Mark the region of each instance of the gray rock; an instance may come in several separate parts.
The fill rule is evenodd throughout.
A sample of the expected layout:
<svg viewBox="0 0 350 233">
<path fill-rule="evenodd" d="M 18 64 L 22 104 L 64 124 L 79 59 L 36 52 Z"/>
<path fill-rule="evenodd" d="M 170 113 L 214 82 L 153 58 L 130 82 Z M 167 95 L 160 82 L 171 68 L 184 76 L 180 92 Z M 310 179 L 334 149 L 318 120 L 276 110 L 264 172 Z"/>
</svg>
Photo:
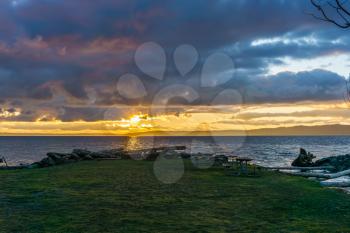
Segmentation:
<svg viewBox="0 0 350 233">
<path fill-rule="evenodd" d="M 298 157 L 292 162 L 292 166 L 305 167 L 309 167 L 314 165 L 312 161 L 315 157 L 316 158 L 312 153 L 308 152 L 306 152 L 306 150 L 302 148 L 300 148 L 300 152 Z"/>
<path fill-rule="evenodd" d="M 47 153 L 48 158 L 52 159 L 55 163 L 57 165 L 73 162 L 73 160 L 71 158 L 72 154 L 56 153 L 54 153 L 50 152 L 52 153 Z"/>
<path fill-rule="evenodd" d="M 54 159 L 54 160 L 59 159 L 66 157 L 67 157 L 67 154 L 59 153 L 49 152 L 48 154 L 47 152 L 47 157 Z"/>
<path fill-rule="evenodd" d="M 179 158 L 181 157 L 180 153 L 176 152 L 178 151 L 170 150 L 166 150 L 168 151 L 165 151 L 159 154 L 161 155 L 165 158 L 170 159 Z"/>
<path fill-rule="evenodd" d="M 124 153 L 123 149 L 113 149 L 109 150 L 105 150 L 97 152 L 91 152 L 89 155 L 94 158 L 98 159 L 107 158 L 121 158 L 122 154 Z"/>
<path fill-rule="evenodd" d="M 345 170 L 350 169 L 350 154 L 346 154 L 348 155 L 333 156 L 325 158 L 315 161 L 314 166 L 332 166 L 334 167 L 334 171 L 336 172 Z"/>
<path fill-rule="evenodd" d="M 70 154 L 70 155 L 69 159 L 74 161 L 78 161 L 82 158 L 80 156 L 74 153 Z"/>
<path fill-rule="evenodd" d="M 184 159 L 190 159 L 191 158 L 191 154 L 190 153 L 182 152 L 181 151 L 180 156 Z"/>
<path fill-rule="evenodd" d="M 84 158 L 85 156 L 91 154 L 92 152 L 88 150 L 82 149 L 75 149 L 71 152 L 79 156 L 80 157 Z"/>
<path fill-rule="evenodd" d="M 94 153 L 97 154 L 99 158 L 111 158 L 115 157 L 113 153 L 109 151 L 102 151 Z"/>
<path fill-rule="evenodd" d="M 98 159 L 103 158 L 104 155 L 99 152 L 93 152 L 90 154 L 88 155 L 91 156 L 93 158 Z"/>
<path fill-rule="evenodd" d="M 47 167 L 54 166 L 56 165 L 55 161 L 51 158 L 49 157 L 47 157 L 43 159 L 39 162 L 38 163 L 39 166 L 42 167 Z"/>
<path fill-rule="evenodd" d="M 186 150 L 186 146 L 167 146 L 163 147 L 153 148 L 156 150 L 163 150 L 161 151 L 168 150 L 173 150 L 171 151 L 175 150 L 179 150 L 181 151 Z"/>
<path fill-rule="evenodd" d="M 93 157 L 89 155 L 85 155 L 83 159 L 86 160 L 93 160 L 94 158 Z"/>
<path fill-rule="evenodd" d="M 114 156 L 112 157 L 120 158 L 127 152 L 123 149 L 125 148 L 117 148 L 119 149 L 114 149 L 110 150 L 110 153 Z"/>
<path fill-rule="evenodd" d="M 146 152 L 145 157 L 146 155 L 145 160 L 150 161 L 155 161 L 160 154 L 159 152 L 155 151 L 151 151 L 147 153 Z"/>
</svg>

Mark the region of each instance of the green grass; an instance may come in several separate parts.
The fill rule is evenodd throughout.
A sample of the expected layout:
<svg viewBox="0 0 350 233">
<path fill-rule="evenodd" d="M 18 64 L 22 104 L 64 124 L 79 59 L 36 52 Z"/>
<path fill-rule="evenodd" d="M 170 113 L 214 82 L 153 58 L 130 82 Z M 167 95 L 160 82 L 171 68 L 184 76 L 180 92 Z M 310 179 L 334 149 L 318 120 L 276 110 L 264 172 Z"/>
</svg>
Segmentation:
<svg viewBox="0 0 350 233">
<path fill-rule="evenodd" d="M 178 183 L 171 185 L 162 184 L 153 176 L 153 162 L 123 161 L 92 161 L 41 169 L 10 171 L 0 171 L 0 232 L 60 232 L 64 233 L 75 232 L 350 232 L 350 196 L 339 191 L 322 188 L 316 183 L 303 178 L 292 177 L 271 172 L 265 172 L 260 178 L 250 178 L 226 176 L 222 169 L 199 170 L 186 163 L 185 175 Z"/>
</svg>

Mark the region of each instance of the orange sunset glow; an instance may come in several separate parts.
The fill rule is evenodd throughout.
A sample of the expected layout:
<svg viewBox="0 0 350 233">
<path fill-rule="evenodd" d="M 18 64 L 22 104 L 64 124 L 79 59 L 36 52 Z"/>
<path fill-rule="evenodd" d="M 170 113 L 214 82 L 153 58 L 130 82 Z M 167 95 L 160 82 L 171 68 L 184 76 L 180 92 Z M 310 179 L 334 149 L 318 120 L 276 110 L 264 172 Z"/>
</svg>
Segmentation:
<svg viewBox="0 0 350 233">
<path fill-rule="evenodd" d="M 90 122 L 81 120 L 70 122 L 64 122 L 45 115 L 39 118 L 34 122 L 19 122 L 4 121 L 0 123 L 0 134 L 5 135 L 93 135 L 165 135 L 208 135 L 212 134 L 217 135 L 233 135 L 250 134 L 254 135 L 254 130 L 270 128 L 305 126 L 318 126 L 342 124 L 345 125 L 350 125 L 350 112 L 348 104 L 342 100 L 322 103 L 314 102 L 303 102 L 285 105 L 281 104 L 274 104 L 235 106 L 217 106 L 213 107 L 209 106 L 185 107 L 185 112 L 178 114 L 171 113 L 160 115 L 151 116 L 142 112 L 119 119 L 111 120 L 102 120 Z M 288 129 L 283 133 L 288 135 Z M 142 107 L 143 111 L 148 108 Z"/>
</svg>

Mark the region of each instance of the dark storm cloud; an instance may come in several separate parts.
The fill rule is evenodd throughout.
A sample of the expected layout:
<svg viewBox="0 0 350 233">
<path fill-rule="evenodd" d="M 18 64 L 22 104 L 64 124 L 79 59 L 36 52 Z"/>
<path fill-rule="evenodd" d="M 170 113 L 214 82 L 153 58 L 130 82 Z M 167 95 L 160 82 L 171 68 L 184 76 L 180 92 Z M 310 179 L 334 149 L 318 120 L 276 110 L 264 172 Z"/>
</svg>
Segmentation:
<svg viewBox="0 0 350 233">
<path fill-rule="evenodd" d="M 306 72 L 292 73 L 290 72 L 280 73 L 276 75 L 259 78 L 255 77 L 250 79 L 245 91 L 246 95 L 244 100 L 249 103 L 263 103 L 270 102 L 268 103 L 283 102 L 293 102 L 309 100 L 311 101 L 330 100 L 338 100 L 343 98 L 346 93 L 346 80 L 342 77 L 332 72 L 321 70 L 312 70 L 314 71 Z"/>
<path fill-rule="evenodd" d="M 64 108 L 63 114 L 59 118 L 63 121 L 75 121 L 79 120 L 90 121 L 97 121 L 103 119 L 104 119 L 104 114 L 106 110 L 107 109 L 93 108 L 80 108 L 66 107 L 68 108 Z"/>
<path fill-rule="evenodd" d="M 80 119 L 97 120 L 101 117 L 100 108 L 114 104 L 145 105 L 152 103 L 154 96 L 165 87 L 176 84 L 189 85 L 199 94 L 199 98 L 189 103 L 178 97 L 171 100 L 172 104 L 210 104 L 215 96 L 224 89 L 231 88 L 239 90 L 247 103 L 276 102 L 290 102 L 306 100 L 323 101 L 343 98 L 339 90 L 345 87 L 345 80 L 337 74 L 320 70 L 297 73 L 283 73 L 272 76 L 267 75 L 268 67 L 272 64 L 281 64 L 286 56 L 295 59 L 313 58 L 336 53 L 348 53 L 350 48 L 348 33 L 325 23 L 314 19 L 305 13 L 313 10 L 309 2 L 304 0 L 288 1 L 284 0 L 188 1 L 146 1 L 112 0 L 96 1 L 20 0 L 14 1 L 6 0 L 0 2 L 0 98 L 3 103 L 19 103 L 27 108 L 28 113 L 20 117 L 32 120 L 45 113 L 42 104 L 53 108 L 47 111 L 56 117 L 68 121 Z M 148 41 L 155 41 L 165 48 L 168 60 L 165 79 L 161 81 L 153 79 L 139 71 L 133 60 L 134 52 L 138 45 Z M 206 57 L 216 51 L 225 52 L 231 56 L 235 63 L 236 71 L 233 79 L 215 88 L 203 88 L 200 84 L 201 67 Z M 193 45 L 200 53 L 200 61 L 188 76 L 179 78 L 179 73 L 173 64 L 172 53 L 177 46 L 185 43 Z M 140 77 L 148 93 L 145 98 L 133 100 L 123 98 L 116 90 L 117 79 L 124 73 L 134 73 Z M 80 105 L 79 109 L 71 108 L 71 104 Z M 56 112 L 54 108 L 59 108 L 63 112 Z"/>
</svg>

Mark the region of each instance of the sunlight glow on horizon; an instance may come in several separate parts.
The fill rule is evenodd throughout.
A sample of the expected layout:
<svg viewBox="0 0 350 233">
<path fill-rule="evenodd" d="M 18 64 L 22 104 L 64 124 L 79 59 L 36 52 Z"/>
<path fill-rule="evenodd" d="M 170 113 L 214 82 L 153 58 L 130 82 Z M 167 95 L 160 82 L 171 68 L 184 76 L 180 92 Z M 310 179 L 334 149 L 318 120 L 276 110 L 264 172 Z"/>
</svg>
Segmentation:
<svg viewBox="0 0 350 233">
<path fill-rule="evenodd" d="M 150 134 L 162 134 L 171 135 L 180 132 L 186 132 L 195 135 L 206 131 L 214 133 L 224 131 L 239 131 L 269 128 L 304 126 L 317 126 L 339 124 L 350 125 L 350 110 L 348 104 L 342 101 L 334 101 L 325 103 L 313 102 L 303 102 L 292 104 L 273 104 L 251 105 L 242 106 L 241 111 L 220 111 L 216 106 L 207 108 L 205 112 L 199 107 L 197 113 L 192 105 L 188 113 L 187 110 L 179 114 L 166 114 L 151 117 L 142 113 L 118 120 L 84 121 L 64 122 L 59 120 L 28 122 L 22 122 L 4 121 L 0 122 L 0 135 L 92 135 L 100 136 L 107 135 L 127 135 Z M 225 109 L 231 109 L 227 105 Z"/>
</svg>

